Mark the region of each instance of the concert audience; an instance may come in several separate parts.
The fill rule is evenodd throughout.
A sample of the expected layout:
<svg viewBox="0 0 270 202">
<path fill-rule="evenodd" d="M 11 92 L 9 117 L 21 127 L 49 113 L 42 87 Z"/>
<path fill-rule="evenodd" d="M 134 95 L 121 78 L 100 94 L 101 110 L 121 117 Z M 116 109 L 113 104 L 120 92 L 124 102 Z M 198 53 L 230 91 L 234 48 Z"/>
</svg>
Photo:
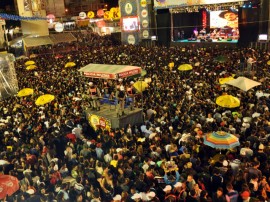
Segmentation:
<svg viewBox="0 0 270 202">
<path fill-rule="evenodd" d="M 269 106 L 269 91 L 270 87 L 268 66 L 269 52 L 244 48 L 230 48 L 162 47 L 154 47 L 148 48 L 140 46 L 124 45 L 113 46 L 109 39 L 92 34 L 88 36 L 78 34 L 80 44 L 85 47 L 63 54 L 59 53 L 39 55 L 33 59 L 39 68 L 30 72 L 25 69 L 25 59 L 17 60 L 15 64 L 19 87 L 21 89 L 27 87 L 34 89 L 34 95 L 21 98 L 16 96 L 0 101 L 0 110 L 1 158 L 10 164 L 0 166 L 2 173 L 12 175 L 20 180 L 20 190 L 11 196 L 6 197 L 5 201 L 83 201 L 87 202 L 128 201 L 269 201 L 269 182 L 270 178 L 269 165 L 270 148 L 269 141 Z M 90 63 L 137 65 L 148 71 L 146 77 L 151 79 L 149 86 L 143 93 L 143 97 L 135 93 L 135 107 L 143 108 L 145 122 L 139 125 L 107 130 L 99 128 L 95 131 L 89 126 L 84 109 L 92 107 L 89 98 L 90 81 L 102 92 L 115 93 L 120 81 L 109 81 L 104 90 L 104 80 L 91 79 L 83 77 L 78 69 Z M 232 133 L 240 138 L 240 146 L 227 150 L 217 150 L 203 144 L 203 135 L 219 130 Z M 246 92 L 227 85 L 224 91 L 219 83 L 219 79 L 233 74 L 237 76 L 244 74 L 251 79 L 263 81 L 261 85 Z M 233 109 L 222 108 L 215 104 L 215 98 L 225 92 L 237 96 L 241 101 L 241 106 Z M 238 71 L 243 66 L 238 62 L 243 53 L 247 60 L 250 54 L 255 57 L 258 65 L 257 71 Z M 43 106 L 36 106 L 34 101 L 38 96 L 47 93 L 55 95 L 55 100 Z M 129 78 L 121 81 L 121 91 L 127 89 L 137 78 Z M 187 62 L 193 66 L 193 71 L 181 72 L 176 67 Z M 65 63 L 71 61 L 76 62 L 76 67 L 64 69 Z M 226 61 L 217 61 L 213 59 L 220 55 L 228 57 Z M 169 62 L 174 62 L 174 68 L 168 68 Z M 43 48 L 35 52 L 42 53 Z"/>
</svg>

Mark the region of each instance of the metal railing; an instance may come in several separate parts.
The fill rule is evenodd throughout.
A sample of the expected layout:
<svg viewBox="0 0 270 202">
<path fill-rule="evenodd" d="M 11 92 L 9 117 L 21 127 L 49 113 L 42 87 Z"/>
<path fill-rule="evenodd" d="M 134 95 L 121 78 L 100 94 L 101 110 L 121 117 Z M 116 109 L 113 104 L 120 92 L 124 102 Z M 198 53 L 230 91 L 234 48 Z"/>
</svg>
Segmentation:
<svg viewBox="0 0 270 202">
<path fill-rule="evenodd" d="M 268 41 L 264 41 L 266 42 L 251 42 L 249 46 L 251 47 L 249 48 L 262 50 L 269 51 L 270 49 L 270 42 Z"/>
</svg>

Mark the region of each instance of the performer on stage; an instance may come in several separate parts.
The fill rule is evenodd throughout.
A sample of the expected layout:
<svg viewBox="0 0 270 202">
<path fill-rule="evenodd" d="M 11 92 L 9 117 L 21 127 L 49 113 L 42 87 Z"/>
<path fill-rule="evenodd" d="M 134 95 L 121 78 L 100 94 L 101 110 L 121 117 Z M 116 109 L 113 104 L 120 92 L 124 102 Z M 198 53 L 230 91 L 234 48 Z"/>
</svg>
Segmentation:
<svg viewBox="0 0 270 202">
<path fill-rule="evenodd" d="M 198 29 L 196 27 L 193 31 L 194 37 L 191 38 L 196 38 L 197 40 L 198 34 Z"/>
<path fill-rule="evenodd" d="M 204 36 L 206 33 L 206 29 L 204 27 L 201 31 L 200 29 L 200 34 L 202 34 Z"/>
<path fill-rule="evenodd" d="M 96 110 L 100 110 L 100 106 L 99 99 L 101 96 L 101 94 L 99 88 L 97 88 L 96 84 L 95 86 L 93 82 L 90 82 L 89 85 L 90 87 L 89 91 L 90 97 L 90 101 L 92 108 L 92 109 Z"/>
<path fill-rule="evenodd" d="M 124 113 L 125 115 L 124 110 L 126 95 L 125 88 L 122 84 L 116 94 L 117 100 L 118 98 L 117 114 L 118 117 L 124 115 Z"/>
<path fill-rule="evenodd" d="M 133 86 L 134 82 L 132 81 L 131 81 L 129 86 L 127 88 L 127 95 L 130 102 L 130 109 L 133 110 L 134 108 L 135 97 L 136 91 Z"/>
</svg>

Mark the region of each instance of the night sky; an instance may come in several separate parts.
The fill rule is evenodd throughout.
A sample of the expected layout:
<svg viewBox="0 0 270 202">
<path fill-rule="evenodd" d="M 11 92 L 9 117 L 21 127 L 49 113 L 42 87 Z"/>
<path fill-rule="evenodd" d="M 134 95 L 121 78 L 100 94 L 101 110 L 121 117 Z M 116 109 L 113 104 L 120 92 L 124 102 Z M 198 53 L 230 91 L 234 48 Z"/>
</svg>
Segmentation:
<svg viewBox="0 0 270 202">
<path fill-rule="evenodd" d="M 106 3 L 110 6 L 108 7 L 113 7 L 118 6 L 118 0 L 105 0 L 105 4 Z"/>
<path fill-rule="evenodd" d="M 12 0 L 0 0 L 0 9 L 5 9 L 5 6 L 10 5 L 12 6 L 10 7 L 14 7 L 14 1 Z"/>
</svg>

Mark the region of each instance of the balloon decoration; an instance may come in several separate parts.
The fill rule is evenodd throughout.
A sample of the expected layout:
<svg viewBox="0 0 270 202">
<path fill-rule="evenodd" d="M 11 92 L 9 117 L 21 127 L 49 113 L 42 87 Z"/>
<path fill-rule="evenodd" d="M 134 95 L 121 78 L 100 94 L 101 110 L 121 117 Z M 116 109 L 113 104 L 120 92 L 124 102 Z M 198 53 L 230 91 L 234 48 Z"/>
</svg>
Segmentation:
<svg viewBox="0 0 270 202">
<path fill-rule="evenodd" d="M 55 16 L 53 14 L 49 14 L 45 17 L 47 18 L 47 22 L 51 23 L 55 21 Z"/>
<path fill-rule="evenodd" d="M 2 18 L 8 20 L 20 21 L 23 20 L 27 21 L 34 20 L 47 20 L 47 18 L 37 17 L 28 17 L 15 15 L 4 13 L 0 13 L 0 18 Z"/>
<path fill-rule="evenodd" d="M 104 15 L 104 10 L 103 9 L 99 9 L 97 12 L 97 16 L 99 17 L 103 17 Z"/>
<path fill-rule="evenodd" d="M 87 14 L 87 17 L 90 18 L 90 19 L 95 17 L 95 13 L 93 11 L 89 11 Z"/>
<path fill-rule="evenodd" d="M 119 20 L 121 17 L 121 13 L 119 7 L 113 7 L 108 11 L 104 12 L 104 10 L 103 9 L 99 9 L 96 14 L 97 17 L 103 17 L 105 21 L 106 20 Z M 95 18 L 95 13 L 93 11 L 89 11 L 87 14 L 87 17 L 91 19 L 94 18 Z"/>
<path fill-rule="evenodd" d="M 104 14 L 104 19 L 107 20 L 119 20 L 121 17 L 121 15 L 119 7 L 113 7 L 109 10 L 111 11 L 106 11 Z"/>
<path fill-rule="evenodd" d="M 110 15 L 111 19 L 115 20 L 119 20 L 121 17 L 121 15 L 119 7 L 112 7 L 110 10 Z"/>
<path fill-rule="evenodd" d="M 106 20 L 110 20 L 110 11 L 106 11 L 104 14 L 104 19 Z"/>
</svg>

